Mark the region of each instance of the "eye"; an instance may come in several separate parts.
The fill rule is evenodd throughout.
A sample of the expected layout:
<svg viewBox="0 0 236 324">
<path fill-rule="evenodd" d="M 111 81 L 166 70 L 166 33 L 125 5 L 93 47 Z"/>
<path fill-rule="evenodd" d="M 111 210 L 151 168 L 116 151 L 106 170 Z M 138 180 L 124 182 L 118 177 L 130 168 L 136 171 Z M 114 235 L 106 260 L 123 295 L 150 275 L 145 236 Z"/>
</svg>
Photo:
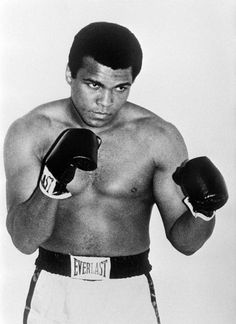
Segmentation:
<svg viewBox="0 0 236 324">
<path fill-rule="evenodd" d="M 125 92 L 128 88 L 128 86 L 119 86 L 115 88 L 117 92 Z"/>
<path fill-rule="evenodd" d="M 100 85 L 96 82 L 88 82 L 87 85 L 91 88 L 95 90 L 96 90 L 100 88 Z"/>
</svg>

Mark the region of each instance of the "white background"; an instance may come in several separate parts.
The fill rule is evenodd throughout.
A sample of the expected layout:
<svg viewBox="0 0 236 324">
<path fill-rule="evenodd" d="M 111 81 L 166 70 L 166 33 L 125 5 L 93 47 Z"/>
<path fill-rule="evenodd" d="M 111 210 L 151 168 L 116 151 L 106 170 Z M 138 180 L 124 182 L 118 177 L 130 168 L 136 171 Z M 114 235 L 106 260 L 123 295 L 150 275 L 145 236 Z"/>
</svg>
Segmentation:
<svg viewBox="0 0 236 324">
<path fill-rule="evenodd" d="M 86 24 L 95 21 L 108 21 L 120 23 L 130 28 L 141 42 L 144 54 L 143 69 L 132 88 L 130 100 L 147 108 L 175 124 L 184 136 L 191 157 L 206 155 L 219 167 L 227 182 L 230 198 L 226 206 L 218 211 L 215 231 L 210 239 L 201 250 L 192 256 L 186 257 L 175 250 L 166 239 L 162 223 L 156 208 L 154 207 L 151 224 L 151 258 L 162 324 L 236 324 L 236 209 L 235 168 L 236 164 L 235 137 L 235 96 L 236 74 L 235 65 L 236 43 L 236 3 L 232 0 L 122 0 L 117 1 L 109 0 L 37 0 L 5 1 L 1 0 L 1 74 L 1 125 L 0 129 L 1 151 L 4 137 L 9 126 L 13 121 L 41 103 L 69 96 L 70 90 L 64 79 L 64 74 L 68 53 L 75 33 Z M 1 162 L 0 204 L 1 208 L 0 241 L 1 246 L 0 287 L 1 291 L 0 310 L 0 322 L 4 324 L 16 324 L 21 323 L 23 309 L 36 255 L 26 256 L 17 251 L 5 229 L 6 210 L 4 170 Z"/>
</svg>

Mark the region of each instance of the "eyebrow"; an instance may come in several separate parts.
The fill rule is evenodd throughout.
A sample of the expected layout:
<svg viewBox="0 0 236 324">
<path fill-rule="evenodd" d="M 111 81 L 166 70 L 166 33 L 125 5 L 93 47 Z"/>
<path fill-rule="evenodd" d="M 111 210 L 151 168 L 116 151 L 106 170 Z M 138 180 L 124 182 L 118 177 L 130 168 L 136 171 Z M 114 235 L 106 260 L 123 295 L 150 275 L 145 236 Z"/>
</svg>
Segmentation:
<svg viewBox="0 0 236 324">
<path fill-rule="evenodd" d="M 103 87 L 104 87 L 104 84 L 103 84 L 95 79 L 85 78 L 84 77 L 84 81 L 88 82 L 95 83 L 100 86 Z M 121 83 L 115 86 L 116 87 L 120 87 L 129 86 L 133 85 L 129 82 L 123 82 L 125 83 Z"/>
</svg>

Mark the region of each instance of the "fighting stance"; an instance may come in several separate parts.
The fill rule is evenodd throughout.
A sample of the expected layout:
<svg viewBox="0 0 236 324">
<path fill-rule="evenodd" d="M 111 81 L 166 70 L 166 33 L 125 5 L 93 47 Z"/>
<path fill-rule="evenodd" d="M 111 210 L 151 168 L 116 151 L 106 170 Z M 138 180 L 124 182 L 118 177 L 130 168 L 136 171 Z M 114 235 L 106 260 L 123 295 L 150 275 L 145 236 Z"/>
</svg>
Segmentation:
<svg viewBox="0 0 236 324">
<path fill-rule="evenodd" d="M 24 324 L 81 323 L 119 324 L 138 323 L 160 323 L 150 271 L 151 267 L 148 258 L 150 240 L 149 235 L 150 216 L 154 204 L 158 207 L 168 239 L 175 248 L 186 255 L 191 255 L 201 247 L 211 235 L 215 222 L 215 211 L 226 203 L 228 196 L 224 180 L 220 172 L 207 157 L 199 157 L 189 160 L 184 140 L 175 127 L 150 111 L 127 101 L 130 89 L 141 69 L 142 61 L 142 50 L 135 36 L 126 28 L 116 24 L 102 22 L 90 24 L 82 29 L 75 37 L 70 51 L 66 79 L 71 89 L 71 97 L 42 105 L 14 122 L 7 133 L 5 144 L 5 163 L 7 182 L 7 201 L 8 205 L 7 228 L 14 244 L 22 253 L 29 254 L 39 250 L 35 271 L 31 283 L 24 313 Z"/>
</svg>

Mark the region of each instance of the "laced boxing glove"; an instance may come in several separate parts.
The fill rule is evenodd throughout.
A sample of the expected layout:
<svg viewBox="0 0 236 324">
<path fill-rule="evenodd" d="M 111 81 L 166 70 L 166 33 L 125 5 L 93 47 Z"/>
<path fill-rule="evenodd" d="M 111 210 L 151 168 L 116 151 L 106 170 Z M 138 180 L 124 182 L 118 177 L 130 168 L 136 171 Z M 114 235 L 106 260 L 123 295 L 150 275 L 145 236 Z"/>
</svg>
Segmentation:
<svg viewBox="0 0 236 324">
<path fill-rule="evenodd" d="M 71 128 L 62 132 L 56 140 L 45 157 L 42 171 L 39 183 L 39 187 L 44 194 L 52 198 L 59 199 L 69 198 L 72 194 L 66 189 L 67 184 L 73 180 L 75 174 L 76 168 L 86 171 L 94 171 L 97 167 L 97 152 L 102 140 L 88 129 L 83 129 Z"/>
<path fill-rule="evenodd" d="M 225 182 L 223 176 L 213 163 L 206 157 L 199 157 L 188 161 L 182 165 L 177 169 L 173 175 L 174 180 L 181 188 L 186 197 L 184 201 L 195 217 L 200 217 L 205 220 L 209 220 L 214 217 L 216 210 L 220 208 L 227 202 L 228 198 L 228 194 Z"/>
</svg>

